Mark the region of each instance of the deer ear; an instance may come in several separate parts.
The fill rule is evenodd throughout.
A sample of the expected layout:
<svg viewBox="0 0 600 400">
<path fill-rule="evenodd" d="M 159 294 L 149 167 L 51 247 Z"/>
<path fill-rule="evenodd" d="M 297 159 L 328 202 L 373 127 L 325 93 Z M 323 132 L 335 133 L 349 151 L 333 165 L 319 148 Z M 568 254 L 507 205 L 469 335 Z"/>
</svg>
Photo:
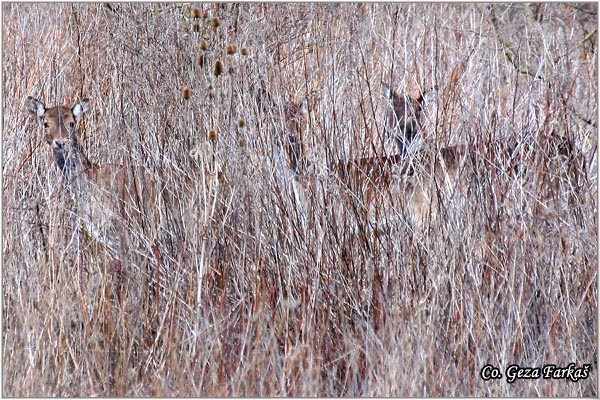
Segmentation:
<svg viewBox="0 0 600 400">
<path fill-rule="evenodd" d="M 26 100 L 26 106 L 29 112 L 35 115 L 39 118 L 43 117 L 45 115 L 46 109 L 45 104 L 38 100 L 30 96 L 28 96 Z"/>
<path fill-rule="evenodd" d="M 90 100 L 86 98 L 82 100 L 76 104 L 72 107 L 72 112 L 74 116 L 76 121 L 79 122 L 82 118 L 84 113 L 88 112 L 90 108 Z"/>
<path fill-rule="evenodd" d="M 393 98 L 393 94 L 392 90 L 388 85 L 384 84 L 382 86 L 384 94 L 387 99 L 391 99 Z"/>
<path fill-rule="evenodd" d="M 309 113 L 308 99 L 304 98 L 300 105 L 300 110 L 304 115 L 308 115 Z"/>
</svg>

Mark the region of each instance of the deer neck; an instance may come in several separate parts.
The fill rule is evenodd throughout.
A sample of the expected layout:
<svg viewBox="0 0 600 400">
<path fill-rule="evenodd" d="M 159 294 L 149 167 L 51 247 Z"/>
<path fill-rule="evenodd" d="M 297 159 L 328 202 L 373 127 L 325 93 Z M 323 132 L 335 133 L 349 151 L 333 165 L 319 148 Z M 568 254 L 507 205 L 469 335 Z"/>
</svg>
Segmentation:
<svg viewBox="0 0 600 400">
<path fill-rule="evenodd" d="M 71 185 L 75 182 L 85 178 L 87 171 L 92 166 L 90 162 L 80 149 L 78 144 L 75 140 L 60 148 L 53 148 L 53 154 L 57 165 L 61 171 L 66 182 L 66 183 Z"/>
</svg>

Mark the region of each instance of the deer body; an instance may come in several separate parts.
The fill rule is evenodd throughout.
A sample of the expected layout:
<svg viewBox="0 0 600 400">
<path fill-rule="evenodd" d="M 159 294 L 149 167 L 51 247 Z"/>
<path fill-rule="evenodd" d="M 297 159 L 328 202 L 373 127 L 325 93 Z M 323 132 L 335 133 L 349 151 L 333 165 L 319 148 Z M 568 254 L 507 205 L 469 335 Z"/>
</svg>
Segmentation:
<svg viewBox="0 0 600 400">
<path fill-rule="evenodd" d="M 64 185 L 73 203 L 71 208 L 89 235 L 108 248 L 113 257 L 118 259 L 128 248 L 128 228 L 135 224 L 149 226 L 144 210 L 146 205 L 158 202 L 159 194 L 154 180 L 138 169 L 115 165 L 99 166 L 92 164 L 80 149 L 77 139 L 76 125 L 90 109 L 89 99 L 84 99 L 70 108 L 62 106 L 47 108 L 44 103 L 29 96 L 26 101 L 26 108 L 37 117 L 38 122 L 42 127 L 45 139 L 52 151 L 56 164 L 61 172 Z"/>
<path fill-rule="evenodd" d="M 366 214 L 372 214 L 375 207 L 383 200 L 389 202 L 394 209 L 404 209 L 411 222 L 416 226 L 421 226 L 426 222 L 437 215 L 437 209 L 440 204 L 446 204 L 457 196 L 460 192 L 464 192 L 466 186 L 463 174 L 467 171 L 468 163 L 468 155 L 464 146 L 454 146 L 435 150 L 421 150 L 413 155 L 396 154 L 391 156 L 366 158 L 335 164 L 333 168 L 342 183 L 346 185 L 354 193 L 361 193 Z"/>
</svg>

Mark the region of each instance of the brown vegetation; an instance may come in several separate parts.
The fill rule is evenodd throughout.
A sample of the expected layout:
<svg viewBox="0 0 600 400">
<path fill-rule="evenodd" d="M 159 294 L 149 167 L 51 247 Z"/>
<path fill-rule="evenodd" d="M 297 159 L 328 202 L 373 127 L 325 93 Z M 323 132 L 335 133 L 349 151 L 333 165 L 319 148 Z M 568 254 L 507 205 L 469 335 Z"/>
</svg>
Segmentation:
<svg viewBox="0 0 600 400">
<path fill-rule="evenodd" d="M 597 85 L 597 4 L 525 4 L 69 4 L 4 3 L 3 8 L 3 357 L 2 390 L 9 396 L 597 396 Z M 127 181 L 140 192 L 106 190 L 91 222 L 106 218 L 119 244 L 116 252 L 80 221 L 82 203 L 69 198 L 61 172 L 25 102 L 30 95 L 54 106 L 91 98 L 90 110 L 78 125 L 80 151 L 99 168 L 112 168 L 110 184 Z M 390 104 L 382 85 L 419 100 L 419 132 L 406 154 L 401 156 L 388 128 Z M 504 371 L 511 363 L 526 367 L 591 365 L 591 377 L 574 382 L 548 379 L 483 381 L 479 372 L 488 363 Z M 115 218 L 113 206 L 126 203 L 124 218 Z"/>
</svg>

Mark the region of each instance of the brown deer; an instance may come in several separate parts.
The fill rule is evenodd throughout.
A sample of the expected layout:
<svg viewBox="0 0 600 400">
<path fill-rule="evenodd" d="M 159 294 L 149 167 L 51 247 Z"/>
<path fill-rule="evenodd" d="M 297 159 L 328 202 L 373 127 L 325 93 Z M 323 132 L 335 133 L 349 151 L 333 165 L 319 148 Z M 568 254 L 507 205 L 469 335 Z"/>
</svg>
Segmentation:
<svg viewBox="0 0 600 400">
<path fill-rule="evenodd" d="M 404 136 L 396 139 L 400 153 L 387 156 L 362 158 L 346 161 L 337 161 L 329 164 L 328 168 L 342 185 L 360 199 L 363 216 L 367 219 L 378 198 L 387 197 L 396 202 L 403 202 L 413 223 L 419 225 L 435 215 L 435 205 L 456 194 L 456 189 L 462 189 L 465 184 L 458 179 L 466 165 L 467 158 L 464 146 L 447 147 L 437 150 L 421 150 L 412 155 L 407 154 L 406 148 L 417 134 L 423 101 L 423 94 L 415 100 L 407 96 L 402 99 L 391 88 L 383 86 L 385 93 L 393 102 L 394 107 L 387 115 L 387 128 L 390 133 L 399 128 Z M 301 103 L 285 103 L 281 108 L 283 112 L 277 112 L 278 108 L 265 90 L 262 90 L 259 99 L 265 110 L 274 109 L 283 122 L 283 144 L 287 154 L 289 168 L 305 187 L 309 178 L 302 175 L 308 165 L 305 155 L 304 141 L 308 112 L 305 101 Z"/>
<path fill-rule="evenodd" d="M 391 134 L 399 130 L 401 136 L 396 138 L 399 150 L 397 154 L 337 161 L 328 164 L 328 169 L 341 185 L 347 189 L 351 197 L 359 200 L 362 216 L 366 221 L 382 199 L 390 203 L 392 207 L 405 210 L 410 221 L 417 227 L 421 227 L 431 220 L 440 216 L 440 212 L 460 204 L 466 197 L 470 185 L 477 185 L 476 179 L 472 179 L 476 170 L 495 171 L 518 179 L 525 167 L 519 157 L 521 147 L 527 147 L 527 143 L 489 143 L 488 147 L 459 145 L 437 148 L 427 146 L 409 153 L 407 148 L 419 131 L 423 105 L 423 97 L 429 90 L 422 92 L 416 99 L 409 96 L 398 96 L 391 88 L 384 86 L 384 93 L 394 107 L 386 114 L 386 129 Z M 306 112 L 299 104 L 284 107 L 284 116 L 289 140 L 288 155 L 290 168 L 297 174 L 300 159 L 306 164 L 304 157 L 304 148 L 292 139 L 304 137 Z M 548 143 L 553 144 L 541 152 L 547 157 L 561 156 L 572 158 L 573 149 L 570 142 L 554 138 Z M 584 168 L 569 167 L 569 174 L 575 175 Z M 303 176 L 300 183 L 307 183 Z M 430 90 L 438 90 L 436 85 Z"/>
<path fill-rule="evenodd" d="M 90 101 L 86 99 L 80 101 L 71 107 L 57 106 L 48 108 L 43 102 L 29 96 L 26 100 L 26 107 L 29 112 L 35 115 L 60 171 L 64 185 L 72 201 L 71 207 L 87 234 L 107 249 L 113 261 L 123 260 L 129 251 L 129 247 L 135 242 L 139 245 L 151 246 L 155 244 L 159 229 L 156 215 L 173 206 L 173 201 L 158 183 L 155 178 L 139 168 L 114 165 L 99 166 L 91 163 L 81 150 L 78 141 L 76 126 L 90 109 Z M 146 234 L 134 238 L 131 233 L 133 228 Z"/>
<path fill-rule="evenodd" d="M 270 93 L 265 87 L 265 83 L 261 82 L 257 94 L 257 102 L 264 113 L 271 113 L 276 117 L 274 122 L 276 126 L 281 124 L 276 135 L 277 142 L 283 147 L 287 156 L 288 164 L 289 168 L 294 172 L 296 178 L 306 171 L 307 163 L 304 145 L 305 139 L 304 134 L 306 127 L 308 115 L 308 103 L 307 98 L 300 102 L 286 102 L 280 105 L 276 103 Z"/>
<path fill-rule="evenodd" d="M 421 92 L 417 98 L 413 98 L 407 95 L 400 96 L 389 86 L 383 84 L 383 89 L 386 100 L 390 103 L 390 107 L 386 117 L 386 130 L 388 135 L 394 137 L 400 153 L 404 154 L 406 149 L 415 138 L 420 127 L 420 120 L 422 112 L 425 93 Z"/>
<path fill-rule="evenodd" d="M 436 216 L 436 212 L 440 205 L 447 204 L 465 190 L 467 181 L 463 179 L 470 166 L 468 154 L 465 146 L 454 146 L 437 149 L 425 148 L 409 154 L 408 147 L 415 138 L 419 130 L 425 94 L 432 90 L 436 90 L 437 86 L 421 92 L 417 99 L 407 95 L 401 96 L 384 83 L 383 91 L 391 106 L 386 116 L 386 129 L 389 135 L 395 137 L 399 152 L 395 154 L 339 161 L 330 164 L 329 169 L 342 185 L 350 191 L 353 197 L 358 196 L 364 219 L 368 220 L 380 200 L 392 201 L 392 206 L 402 206 L 406 211 L 411 222 L 417 226 L 421 226 L 427 221 Z"/>
<path fill-rule="evenodd" d="M 286 103 L 284 106 L 284 114 L 286 126 L 286 138 L 285 147 L 288 157 L 290 167 L 297 176 L 305 171 L 307 164 L 304 154 L 305 154 L 304 142 L 305 138 L 303 133 L 307 122 L 308 110 L 306 100 L 299 104 L 295 103 Z"/>
<path fill-rule="evenodd" d="M 356 194 L 360 194 L 364 207 L 364 216 L 366 220 L 377 206 L 379 198 L 391 202 L 392 206 L 405 209 L 410 222 L 419 228 L 436 216 L 440 205 L 447 203 L 465 191 L 466 185 L 465 175 L 470 165 L 466 146 L 454 146 L 438 149 L 422 149 L 412 155 L 402 154 L 380 157 L 371 157 L 337 163 L 331 167 L 343 184 Z"/>
</svg>

